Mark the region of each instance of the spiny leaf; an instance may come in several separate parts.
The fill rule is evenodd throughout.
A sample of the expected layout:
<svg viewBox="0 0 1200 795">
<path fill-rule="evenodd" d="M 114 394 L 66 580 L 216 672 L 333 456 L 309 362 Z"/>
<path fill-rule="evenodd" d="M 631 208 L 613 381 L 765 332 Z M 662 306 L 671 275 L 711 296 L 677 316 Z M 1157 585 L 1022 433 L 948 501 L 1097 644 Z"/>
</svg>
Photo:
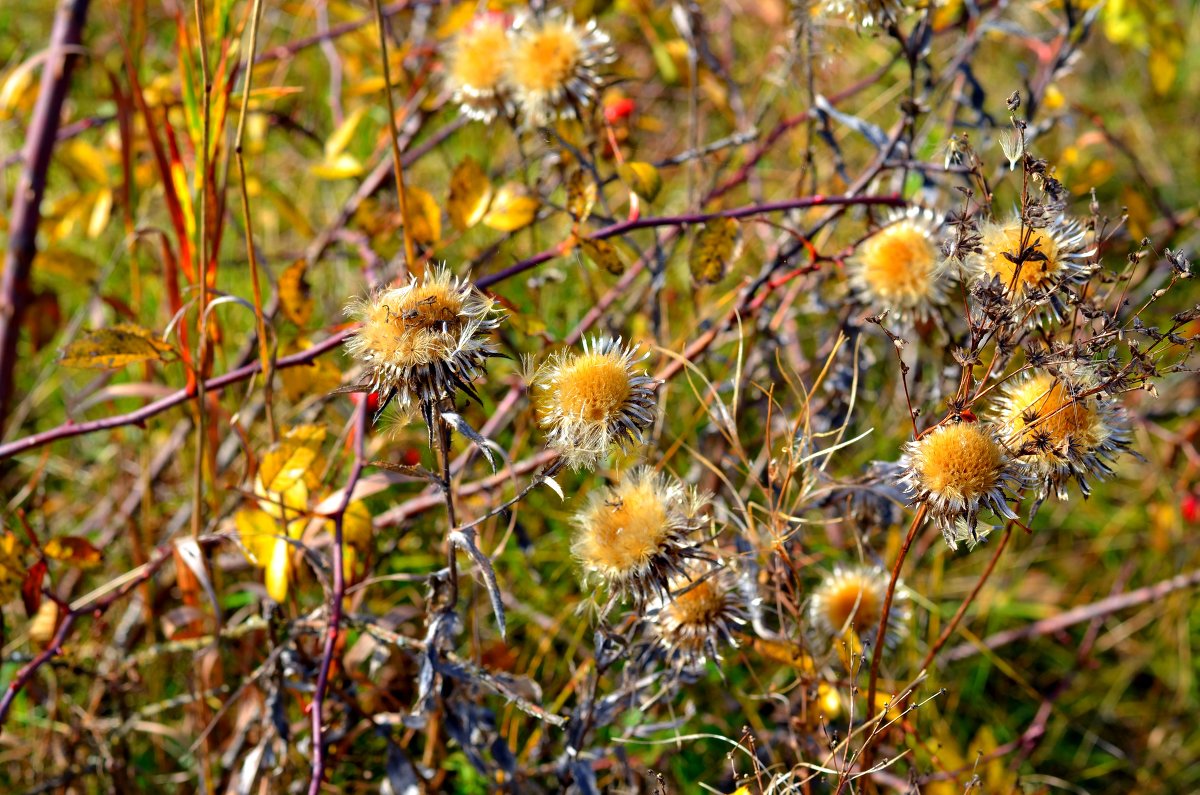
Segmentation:
<svg viewBox="0 0 1200 795">
<path fill-rule="evenodd" d="M 536 216 L 539 205 L 537 198 L 526 195 L 520 185 L 510 182 L 501 187 L 495 196 L 488 211 L 482 219 L 483 224 L 498 231 L 510 232 L 518 230 L 532 223 Z"/>
<path fill-rule="evenodd" d="M 303 257 L 294 262 L 284 270 L 279 279 L 279 295 L 281 308 L 288 319 L 298 326 L 303 327 L 311 320 L 314 306 L 310 288 L 305 278 L 307 266 L 307 261 Z"/>
<path fill-rule="evenodd" d="M 468 156 L 456 167 L 451 177 L 448 204 L 448 212 L 452 223 L 457 230 L 464 231 L 476 225 L 482 220 L 487 211 L 493 195 L 493 188 L 486 174 L 476 160 Z"/>
<path fill-rule="evenodd" d="M 715 218 L 705 223 L 697 235 L 689 255 L 689 267 L 694 281 L 698 284 L 715 284 L 725 277 L 732 260 L 736 258 L 741 241 L 740 226 L 736 220 L 728 218 Z"/>
<path fill-rule="evenodd" d="M 150 360 L 166 361 L 166 356 L 174 351 L 171 345 L 159 339 L 149 330 L 136 325 L 124 323 L 108 328 L 91 330 L 84 333 L 64 349 L 60 362 L 62 366 L 89 369 L 116 369 L 132 363 Z"/>
</svg>

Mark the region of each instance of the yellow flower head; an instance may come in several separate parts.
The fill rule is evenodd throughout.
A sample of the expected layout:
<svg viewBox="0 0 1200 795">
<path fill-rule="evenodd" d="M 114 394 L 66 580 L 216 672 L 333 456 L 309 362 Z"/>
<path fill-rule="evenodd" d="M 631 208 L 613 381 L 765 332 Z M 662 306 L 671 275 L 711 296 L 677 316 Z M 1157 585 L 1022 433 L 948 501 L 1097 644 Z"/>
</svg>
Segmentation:
<svg viewBox="0 0 1200 795">
<path fill-rule="evenodd" d="M 850 628 L 863 640 L 873 639 L 877 633 L 890 576 L 886 570 L 876 567 L 838 565 L 824 576 L 818 587 L 814 590 L 809 607 L 809 621 L 828 640 L 839 638 Z M 887 645 L 895 645 L 905 633 L 908 615 L 906 591 L 899 582 L 893 598 L 884 640 Z"/>
<path fill-rule="evenodd" d="M 507 86 L 520 106 L 526 126 L 535 127 L 545 126 L 558 117 L 573 117 L 581 110 L 593 104 L 604 81 L 598 70 L 616 59 L 609 37 L 591 20 L 584 26 L 577 26 L 573 18 L 557 8 L 540 17 L 526 14 L 516 19 L 511 30 L 512 45 L 510 65 L 507 76 Z"/>
<path fill-rule="evenodd" d="M 671 576 L 686 574 L 681 564 L 688 559 L 703 557 L 689 537 L 701 524 L 701 513 L 709 498 L 686 487 L 674 477 L 654 472 L 652 468 L 642 466 L 630 471 L 614 486 L 591 495 L 587 505 L 574 519 L 578 529 L 571 550 L 580 562 L 586 576 L 594 575 L 606 584 L 614 597 L 629 595 L 639 604 L 645 604 L 652 595 L 667 592 Z"/>
<path fill-rule="evenodd" d="M 536 371 L 531 380 L 540 425 L 547 431 L 549 445 L 558 451 L 574 469 L 594 468 L 613 445 L 626 449 L 632 444 L 641 442 L 643 433 L 653 422 L 656 411 L 653 388 L 656 382 L 642 371 L 635 371 L 634 365 L 645 359 L 648 354 L 638 358 L 636 346 L 622 346 L 621 338 L 604 338 L 584 339 L 582 354 L 556 352 Z"/>
<path fill-rule="evenodd" d="M 958 520 L 963 520 L 967 528 L 973 532 L 981 508 L 989 508 L 998 515 L 1010 519 L 1016 517 L 1008 503 L 1012 489 L 1023 484 L 1011 455 L 997 437 L 994 429 L 984 423 L 968 422 L 948 422 L 925 432 L 919 439 L 906 444 L 902 464 L 906 468 L 902 480 L 915 503 L 925 503 L 930 515 L 940 526 L 948 544 L 955 550 L 959 539 Z"/>
<path fill-rule="evenodd" d="M 494 310 L 494 302 L 467 280 L 454 278 L 443 266 L 401 286 L 383 289 L 364 299 L 353 301 L 346 312 L 362 322 L 360 327 L 347 341 L 347 351 L 365 366 L 363 386 L 381 394 L 381 407 L 394 398 L 404 410 L 418 403 L 429 425 L 435 405 L 451 400 L 460 389 L 474 398 L 471 382 L 482 373 L 486 358 L 495 354 L 488 337 L 503 317 Z"/>
<path fill-rule="evenodd" d="M 1047 304 L 1056 316 L 1063 317 L 1066 305 L 1060 287 L 1087 279 L 1092 270 L 1088 262 L 1095 251 L 1085 246 L 1085 233 L 1077 221 L 1060 217 L 1046 228 L 1034 229 L 1016 217 L 1006 222 L 986 224 L 981 231 L 980 251 L 966 261 L 977 277 L 988 283 L 997 279 L 1013 304 L 1019 305 L 1027 301 L 1037 305 Z"/>
<path fill-rule="evenodd" d="M 510 65 L 510 44 L 507 25 L 502 15 L 489 14 L 477 18 L 456 35 L 447 48 L 445 65 L 447 82 L 464 116 L 487 123 L 493 120 L 499 111 L 507 111 L 505 81 Z"/>
<path fill-rule="evenodd" d="M 1066 383 L 1044 370 L 1006 386 L 999 400 L 996 422 L 1006 433 L 1010 447 L 1017 451 L 1018 461 L 1038 487 L 1043 499 L 1051 490 L 1061 499 L 1066 499 L 1069 480 L 1077 480 L 1085 497 L 1090 491 L 1088 476 L 1102 477 L 1112 473 L 1107 463 L 1128 446 L 1127 425 L 1119 405 L 1098 395 L 1075 397 Z M 1085 391 L 1089 380 L 1086 376 L 1077 391 Z"/>
<path fill-rule="evenodd" d="M 940 221 L 931 211 L 912 208 L 905 213 L 894 216 L 889 224 L 865 241 L 848 264 L 849 280 L 858 300 L 867 307 L 891 310 L 901 321 L 926 319 L 946 300 L 947 270 L 943 263 L 936 236 Z"/>
<path fill-rule="evenodd" d="M 744 624 L 743 600 L 730 570 L 714 564 L 706 573 L 690 566 L 688 575 L 670 579 L 670 595 L 659 595 L 653 627 L 665 656 L 675 669 L 681 671 L 694 671 L 702 667 L 709 658 L 719 661 L 718 645 L 738 646 L 733 634 L 735 628 Z"/>
</svg>

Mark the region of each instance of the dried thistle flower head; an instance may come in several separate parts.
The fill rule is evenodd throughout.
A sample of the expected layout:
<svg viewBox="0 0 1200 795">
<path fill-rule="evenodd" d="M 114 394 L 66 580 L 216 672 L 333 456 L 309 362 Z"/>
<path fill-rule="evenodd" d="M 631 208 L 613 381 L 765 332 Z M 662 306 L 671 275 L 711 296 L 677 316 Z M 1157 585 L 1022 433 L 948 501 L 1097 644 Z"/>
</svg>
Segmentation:
<svg viewBox="0 0 1200 795">
<path fill-rule="evenodd" d="M 579 27 L 571 16 L 556 8 L 541 16 L 523 14 L 514 22 L 510 34 L 512 40 L 510 67 L 507 73 L 508 88 L 520 106 L 526 126 L 537 127 L 546 125 L 560 117 L 570 118 L 594 103 L 604 81 L 600 69 L 616 60 L 616 56 L 608 35 L 598 28 L 594 19 Z"/>
<path fill-rule="evenodd" d="M 1061 286 L 1080 283 L 1088 278 L 1092 270 L 1088 263 L 1095 251 L 1086 247 L 1084 231 L 1076 220 L 1060 216 L 1043 228 L 1035 228 L 1015 217 L 1007 222 L 986 224 L 981 231 L 980 251 L 968 259 L 968 264 L 978 278 L 989 281 L 997 278 L 1007 291 L 1012 305 L 1030 301 L 1036 304 L 1048 303 L 1057 316 L 1063 316 L 1064 302 L 1058 291 Z"/>
<path fill-rule="evenodd" d="M 825 16 L 834 16 L 846 19 L 850 23 L 868 27 L 895 19 L 903 9 L 903 0 L 822 0 L 814 10 Z"/>
<path fill-rule="evenodd" d="M 584 341 L 582 354 L 564 351 L 554 353 L 538 369 L 531 380 L 540 425 L 547 431 L 549 446 L 558 451 L 573 469 L 594 468 L 614 444 L 626 450 L 631 444 L 642 442 L 643 432 L 653 423 L 656 411 L 653 388 L 656 381 L 634 366 L 650 354 L 637 357 L 637 346 L 623 346 L 620 338 L 602 337 Z"/>
<path fill-rule="evenodd" d="M 720 660 L 719 648 L 723 645 L 738 647 L 733 631 L 746 623 L 742 598 L 732 571 L 715 564 L 705 572 L 691 566 L 688 575 L 672 578 L 670 582 L 671 595 L 657 598 L 653 630 L 671 665 L 678 671 L 694 671 L 703 667 L 707 659 Z"/>
<path fill-rule="evenodd" d="M 507 24 L 503 16 L 498 14 L 486 14 L 475 19 L 459 32 L 449 44 L 446 53 L 445 64 L 447 85 L 453 92 L 453 97 L 465 117 L 488 123 L 500 112 L 509 112 L 509 104 L 506 99 L 505 78 L 511 63 L 510 43 Z"/>
<path fill-rule="evenodd" d="M 630 595 L 637 605 L 645 605 L 653 595 L 668 593 L 671 577 L 686 575 L 685 563 L 690 559 L 702 559 L 704 554 L 689 537 L 703 524 L 701 514 L 710 497 L 684 486 L 676 477 L 659 473 L 649 466 L 641 466 L 627 472 L 616 485 L 592 494 L 586 506 L 574 519 L 578 529 L 571 550 L 582 566 L 586 577 L 594 576 L 605 583 L 614 599 Z"/>
<path fill-rule="evenodd" d="M 905 212 L 893 214 L 888 225 L 865 241 L 848 263 L 849 280 L 858 300 L 867 307 L 889 310 L 902 321 L 924 321 L 934 314 L 938 305 L 945 303 L 949 275 L 940 254 L 937 232 L 942 220 L 931 211 L 914 207 Z"/>
<path fill-rule="evenodd" d="M 430 428 L 435 406 L 444 401 L 452 401 L 458 390 L 476 398 L 471 382 L 482 373 L 487 357 L 497 355 L 489 340 L 489 334 L 497 327 L 503 317 L 494 308 L 494 301 L 478 290 L 469 280 L 456 278 L 443 266 L 425 272 L 422 278 L 412 277 L 404 286 L 381 289 L 365 299 L 355 299 L 345 311 L 363 324 L 347 341 L 347 351 L 365 366 L 363 385 L 382 395 L 381 408 L 394 398 L 404 410 L 418 404 Z"/>
<path fill-rule="evenodd" d="M 1018 461 L 1036 485 L 1042 498 L 1052 491 L 1061 499 L 1067 499 L 1067 487 L 1071 479 L 1077 480 L 1085 497 L 1090 493 L 1089 477 L 1100 478 L 1112 473 L 1108 465 L 1129 443 L 1124 413 L 1118 404 L 1095 395 L 1075 398 L 1069 385 L 1048 372 L 1040 371 L 1005 387 L 998 402 L 997 423 L 1006 433 L 1010 446 L 1018 451 Z M 1087 378 L 1074 386 L 1084 392 L 1089 384 Z"/>
<path fill-rule="evenodd" d="M 852 629 L 864 641 L 873 640 L 877 632 L 891 575 L 882 568 L 870 566 L 847 566 L 839 564 L 831 571 L 824 574 L 821 582 L 813 592 L 809 607 L 809 619 L 813 627 L 828 640 L 835 640 L 844 636 L 846 631 Z M 893 646 L 903 638 L 907 631 L 908 609 L 905 603 L 908 597 L 906 589 L 898 581 L 889 615 L 884 640 L 885 645 Z"/>
<path fill-rule="evenodd" d="M 999 516 L 1012 519 L 1016 515 L 1006 502 L 1023 483 L 1012 456 L 997 437 L 995 430 L 983 422 L 948 422 L 927 431 L 917 439 L 906 444 L 901 464 L 906 468 L 902 480 L 915 503 L 926 505 L 930 516 L 939 525 L 949 546 L 956 550 L 958 539 L 953 527 L 958 520 L 964 520 L 968 528 L 974 529 L 981 508 L 989 508 Z"/>
</svg>

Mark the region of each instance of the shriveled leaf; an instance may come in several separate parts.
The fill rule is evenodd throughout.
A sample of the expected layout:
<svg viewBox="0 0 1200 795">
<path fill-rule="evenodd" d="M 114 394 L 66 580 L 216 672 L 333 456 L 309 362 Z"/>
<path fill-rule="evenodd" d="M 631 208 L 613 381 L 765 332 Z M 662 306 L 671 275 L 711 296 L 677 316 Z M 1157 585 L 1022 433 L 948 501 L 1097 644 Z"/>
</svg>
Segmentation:
<svg viewBox="0 0 1200 795">
<path fill-rule="evenodd" d="M 42 596 L 41 590 L 43 581 L 48 568 L 44 560 L 38 559 L 29 569 L 21 585 L 21 593 L 25 610 L 27 616 L 32 616 L 37 613 L 41 604 Z"/>
<path fill-rule="evenodd" d="M 102 558 L 101 551 L 85 538 L 74 536 L 60 536 L 51 539 L 43 545 L 43 553 L 47 558 L 67 563 L 76 567 L 86 569 L 100 565 Z"/>
<path fill-rule="evenodd" d="M 597 185 L 584 170 L 580 169 L 573 172 L 567 184 L 567 207 L 568 211 L 577 223 L 581 223 L 589 217 L 597 200 L 598 194 Z"/>
<path fill-rule="evenodd" d="M 208 571 L 203 554 L 197 541 L 191 537 L 184 537 L 175 542 L 175 550 L 178 557 L 191 572 L 200 584 L 213 607 L 214 614 L 218 627 L 221 623 L 221 612 L 219 602 Z"/>
<path fill-rule="evenodd" d="M 638 161 L 628 161 L 618 166 L 618 176 L 633 192 L 647 201 L 651 202 L 656 198 L 662 187 L 661 177 L 657 169 L 649 163 Z"/>
<path fill-rule="evenodd" d="M 625 270 L 625 265 L 614 246 L 607 241 L 599 239 L 581 238 L 578 245 L 594 263 L 612 275 L 622 275 Z"/>
<path fill-rule="evenodd" d="M 455 531 L 450 534 L 451 542 L 465 551 L 480 568 L 484 576 L 485 583 L 497 622 L 498 627 L 501 638 L 506 637 L 506 616 L 494 569 L 489 558 L 478 548 L 474 528 L 463 531 Z"/>
<path fill-rule="evenodd" d="M 451 177 L 448 204 L 449 218 L 457 230 L 464 231 L 478 224 L 486 214 L 493 195 L 493 188 L 485 172 L 476 160 L 468 156 L 456 167 Z"/>
<path fill-rule="evenodd" d="M 561 500 L 565 500 L 565 496 L 561 487 L 553 477 L 547 475 L 543 477 L 543 482 L 552 489 Z"/>
<path fill-rule="evenodd" d="M 132 363 L 150 360 L 166 361 L 166 355 L 173 352 L 172 346 L 156 337 L 152 331 L 133 324 L 124 323 L 109 328 L 86 331 L 64 349 L 60 362 L 63 366 L 90 369 L 116 369 Z"/>
<path fill-rule="evenodd" d="M 414 187 L 406 187 L 405 192 L 407 207 L 408 222 L 413 240 L 421 245 L 430 246 L 436 245 L 441 240 L 441 210 L 433 196 L 428 192 L 422 189 Z"/>
<path fill-rule="evenodd" d="M 689 267 L 694 281 L 698 284 L 715 284 L 724 278 L 732 261 L 737 256 L 741 241 L 740 226 L 736 220 L 728 218 L 715 218 L 705 223 L 697 235 L 689 255 Z"/>
<path fill-rule="evenodd" d="M 493 471 L 496 471 L 496 465 L 493 453 L 490 447 L 491 443 L 470 425 L 461 415 L 451 412 L 442 412 L 441 416 L 454 430 L 470 440 L 481 452 L 489 463 Z"/>
<path fill-rule="evenodd" d="M 510 182 L 501 187 L 493 199 L 490 208 L 484 216 L 482 222 L 490 228 L 500 231 L 511 232 L 522 228 L 533 222 L 539 207 L 538 199 L 525 194 L 524 188 L 515 183 Z"/>
<path fill-rule="evenodd" d="M 298 326 L 304 327 L 311 319 L 315 302 L 311 296 L 311 289 L 305 278 L 307 266 L 307 260 L 301 257 L 286 268 L 279 278 L 279 296 L 281 308 L 288 319 Z"/>
</svg>

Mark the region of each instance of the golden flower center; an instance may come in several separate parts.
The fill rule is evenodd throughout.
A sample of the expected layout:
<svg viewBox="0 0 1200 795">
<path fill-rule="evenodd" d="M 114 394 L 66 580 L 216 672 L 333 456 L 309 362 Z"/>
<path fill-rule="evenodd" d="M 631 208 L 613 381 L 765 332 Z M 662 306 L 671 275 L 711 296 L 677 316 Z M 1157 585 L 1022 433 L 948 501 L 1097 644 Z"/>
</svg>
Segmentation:
<svg viewBox="0 0 1200 795">
<path fill-rule="evenodd" d="M 448 67 L 449 74 L 453 82 L 480 91 L 494 90 L 500 85 L 505 73 L 509 41 L 503 26 L 492 23 L 482 23 L 459 34 L 452 49 Z"/>
<path fill-rule="evenodd" d="M 726 596 L 715 577 L 709 577 L 693 585 L 685 581 L 673 583 L 672 588 L 683 591 L 674 596 L 670 605 L 666 608 L 670 616 L 677 624 L 687 626 L 706 626 L 715 622 L 726 609 Z"/>
<path fill-rule="evenodd" d="M 423 365 L 446 356 L 450 353 L 463 327 L 463 299 L 446 283 L 431 282 L 386 292 L 370 305 L 358 336 L 362 339 L 362 347 L 393 366 L 404 367 Z"/>
<path fill-rule="evenodd" d="M 580 558 L 591 568 L 617 576 L 632 574 L 648 563 L 660 550 L 668 534 L 666 507 L 655 490 L 652 482 L 644 482 L 634 487 L 610 494 L 609 499 L 597 506 L 588 518 L 579 551 Z"/>
<path fill-rule="evenodd" d="M 618 413 L 631 392 L 629 371 L 621 357 L 610 353 L 593 353 L 582 355 L 563 367 L 557 380 L 556 387 L 557 406 L 563 414 L 584 419 L 593 422 L 605 422 Z"/>
<path fill-rule="evenodd" d="M 1003 461 L 1003 453 L 999 445 L 976 423 L 945 424 L 926 434 L 919 442 L 914 464 L 922 484 L 932 492 L 956 494 L 968 500 L 985 495 L 997 486 Z"/>
<path fill-rule="evenodd" d="M 905 221 L 887 227 L 864 243 L 861 252 L 862 277 L 876 295 L 888 300 L 914 301 L 929 295 L 938 252 L 929 237 L 913 223 Z"/>
<path fill-rule="evenodd" d="M 561 23 L 548 23 L 545 27 L 522 36 L 513 57 L 510 74 L 513 83 L 525 92 L 549 92 L 563 88 L 578 68 L 583 50 L 581 41 L 574 30 Z"/>
<path fill-rule="evenodd" d="M 1037 435 L 1045 434 L 1055 443 L 1060 443 L 1070 437 L 1090 439 L 1095 413 L 1088 400 L 1072 400 L 1064 385 L 1048 375 L 1040 375 L 1031 379 L 1014 391 L 1010 397 L 1013 408 L 1011 420 L 1015 431 L 1019 431 L 1023 440 L 1033 439 Z"/>
<path fill-rule="evenodd" d="M 986 233 L 984 241 L 984 264 L 989 276 L 999 276 L 1006 288 L 1016 280 L 1017 293 L 1022 294 L 1030 290 L 1047 288 L 1062 268 L 1058 247 L 1052 236 L 1026 227 L 1023 231 L 1020 223 L 1012 223 Z M 1026 260 L 1021 263 L 1019 277 L 1017 273 L 1017 265 L 1006 254 L 1020 260 L 1023 248 L 1027 251 Z M 1027 244 L 1023 247 L 1022 243 L 1027 240 Z"/>
<path fill-rule="evenodd" d="M 857 631 L 862 632 L 875 628 L 879 619 L 881 606 L 874 590 L 868 587 L 858 575 L 848 575 L 837 582 L 825 599 L 824 609 L 830 625 L 836 628 L 846 627 L 853 623 Z"/>
</svg>

